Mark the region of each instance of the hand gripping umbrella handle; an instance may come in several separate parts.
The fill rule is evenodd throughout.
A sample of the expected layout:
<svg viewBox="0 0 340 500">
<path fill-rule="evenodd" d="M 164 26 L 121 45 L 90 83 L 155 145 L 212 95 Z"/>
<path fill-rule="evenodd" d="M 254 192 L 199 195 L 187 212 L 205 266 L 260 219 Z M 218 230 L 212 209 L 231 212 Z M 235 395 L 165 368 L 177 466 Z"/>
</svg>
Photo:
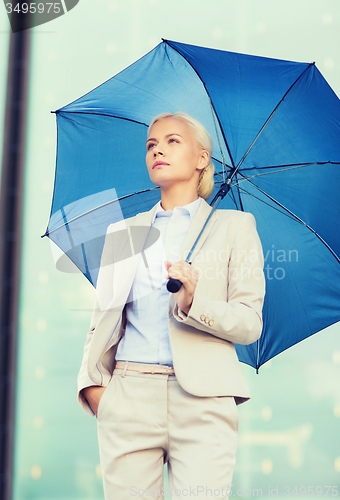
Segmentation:
<svg viewBox="0 0 340 500">
<path fill-rule="evenodd" d="M 182 282 L 179 280 L 174 278 L 170 278 L 167 283 L 167 290 L 171 293 L 177 293 L 180 289 L 182 286 Z M 191 264 L 191 262 L 188 262 L 188 260 L 185 261 Z"/>
<path fill-rule="evenodd" d="M 167 290 L 171 293 L 177 293 L 180 289 L 182 286 L 182 282 L 179 280 L 178 279 L 170 278 L 167 283 Z"/>
</svg>

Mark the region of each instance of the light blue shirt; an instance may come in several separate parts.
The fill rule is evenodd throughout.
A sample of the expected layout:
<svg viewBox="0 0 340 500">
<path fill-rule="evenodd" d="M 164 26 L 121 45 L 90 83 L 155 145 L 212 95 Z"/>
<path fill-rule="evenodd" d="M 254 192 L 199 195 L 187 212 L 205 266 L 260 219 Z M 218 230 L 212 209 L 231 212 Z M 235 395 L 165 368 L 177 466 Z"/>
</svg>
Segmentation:
<svg viewBox="0 0 340 500">
<path fill-rule="evenodd" d="M 179 252 L 183 244 L 191 223 L 199 207 L 201 199 L 199 198 L 183 207 L 175 207 L 173 211 L 165 211 L 159 202 L 156 208 L 151 227 L 158 229 L 160 233 L 160 237 L 157 242 L 149 247 L 146 241 L 145 246 L 146 250 L 142 253 L 126 307 L 127 322 L 124 336 L 117 347 L 116 360 L 126 360 L 136 362 L 155 363 L 173 366 L 169 337 L 168 320 L 168 307 L 169 293 L 166 288 L 167 274 L 164 261 L 168 260 L 173 263 L 179 260 Z"/>
</svg>

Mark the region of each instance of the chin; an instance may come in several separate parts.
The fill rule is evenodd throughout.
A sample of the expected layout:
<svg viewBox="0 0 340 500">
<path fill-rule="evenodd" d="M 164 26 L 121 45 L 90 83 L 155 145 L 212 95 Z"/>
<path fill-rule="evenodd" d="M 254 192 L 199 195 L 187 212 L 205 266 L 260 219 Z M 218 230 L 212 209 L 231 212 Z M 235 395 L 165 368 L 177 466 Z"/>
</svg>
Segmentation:
<svg viewBox="0 0 340 500">
<path fill-rule="evenodd" d="M 150 176 L 151 181 L 156 185 L 160 187 L 165 187 L 170 183 L 176 183 L 176 181 L 174 181 L 166 175 L 162 174 L 160 170 L 155 171 L 157 172 L 152 172 Z"/>
</svg>

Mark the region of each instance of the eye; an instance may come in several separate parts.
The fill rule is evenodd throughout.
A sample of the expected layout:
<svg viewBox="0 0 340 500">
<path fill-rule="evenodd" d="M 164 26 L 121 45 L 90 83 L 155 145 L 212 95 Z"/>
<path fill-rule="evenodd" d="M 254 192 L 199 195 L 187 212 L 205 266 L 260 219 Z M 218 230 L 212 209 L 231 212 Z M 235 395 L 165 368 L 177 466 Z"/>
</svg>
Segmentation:
<svg viewBox="0 0 340 500">
<path fill-rule="evenodd" d="M 170 138 L 169 141 L 169 143 L 179 143 L 179 141 L 178 140 L 174 138 Z"/>
<path fill-rule="evenodd" d="M 151 142 L 147 144 L 147 151 L 151 150 L 156 144 Z"/>
</svg>

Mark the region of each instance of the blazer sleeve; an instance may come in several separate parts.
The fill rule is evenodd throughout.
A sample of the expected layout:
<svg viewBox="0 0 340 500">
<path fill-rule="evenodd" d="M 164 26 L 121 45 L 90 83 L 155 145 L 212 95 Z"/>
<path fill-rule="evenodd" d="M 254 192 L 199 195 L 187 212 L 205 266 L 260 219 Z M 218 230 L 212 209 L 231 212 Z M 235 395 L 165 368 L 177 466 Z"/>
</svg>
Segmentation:
<svg viewBox="0 0 340 500">
<path fill-rule="evenodd" d="M 81 405 L 85 411 L 91 415 L 95 415 L 91 408 L 81 391 L 87 387 L 96 385 L 90 377 L 88 373 L 88 358 L 92 340 L 95 329 L 96 315 L 99 308 L 98 302 L 96 300 L 92 316 L 89 333 L 88 332 L 84 348 L 82 361 L 80 369 L 78 375 L 77 379 L 78 395 L 78 400 Z"/>
<path fill-rule="evenodd" d="M 96 292 L 96 298 L 93 309 L 89 331 L 88 331 L 84 348 L 81 366 L 77 377 L 78 397 L 79 402 L 86 412 L 94 416 L 94 414 L 86 399 L 81 391 L 87 387 L 94 386 L 97 384 L 90 378 L 88 371 L 88 359 L 92 341 L 95 330 L 103 312 L 110 302 L 112 298 L 112 288 L 109 283 L 113 283 L 113 268 L 112 263 L 113 259 L 112 254 L 112 231 L 113 225 L 110 225 L 108 228 L 101 258 L 100 270 L 99 271 Z M 105 272 L 102 271 L 105 267 Z"/>
<path fill-rule="evenodd" d="M 229 260 L 227 264 L 226 273 L 227 300 L 213 300 L 204 293 L 196 290 L 191 307 L 187 315 L 175 305 L 173 313 L 175 319 L 181 323 L 186 324 L 227 341 L 240 344 L 250 344 L 254 342 L 260 337 L 262 330 L 262 310 L 265 292 L 265 280 L 263 270 L 264 263 L 261 243 L 256 228 L 255 218 L 251 214 L 244 214 L 236 232 Z"/>
</svg>

